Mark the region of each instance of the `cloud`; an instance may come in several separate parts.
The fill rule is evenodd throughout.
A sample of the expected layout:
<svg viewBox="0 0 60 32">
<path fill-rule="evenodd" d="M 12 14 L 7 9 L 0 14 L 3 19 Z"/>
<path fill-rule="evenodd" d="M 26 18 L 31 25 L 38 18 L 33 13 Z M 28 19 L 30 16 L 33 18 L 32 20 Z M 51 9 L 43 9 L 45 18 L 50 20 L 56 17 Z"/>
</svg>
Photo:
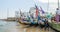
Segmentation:
<svg viewBox="0 0 60 32">
<path fill-rule="evenodd" d="M 59 6 L 56 4 L 50 4 L 49 7 L 52 8 L 57 8 Z"/>
<path fill-rule="evenodd" d="M 48 0 L 34 0 L 35 2 L 39 1 L 37 2 L 48 3 Z M 58 1 L 59 0 L 49 0 L 49 3 L 57 3 Z M 60 1 L 59 1 L 59 2 L 60 2 Z"/>
<path fill-rule="evenodd" d="M 58 4 L 58 0 L 49 0 L 49 9 L 48 8 L 49 11 L 47 12 L 50 12 L 54 14 L 55 14 L 56 10 L 57 6 L 58 8 L 57 2 Z M 48 0 L 34 0 L 35 2 L 36 3 L 41 6 L 43 6 L 41 7 L 45 10 L 43 11 L 47 11 L 48 1 Z M 60 2 L 60 1 L 59 0 L 59 2 Z"/>
</svg>

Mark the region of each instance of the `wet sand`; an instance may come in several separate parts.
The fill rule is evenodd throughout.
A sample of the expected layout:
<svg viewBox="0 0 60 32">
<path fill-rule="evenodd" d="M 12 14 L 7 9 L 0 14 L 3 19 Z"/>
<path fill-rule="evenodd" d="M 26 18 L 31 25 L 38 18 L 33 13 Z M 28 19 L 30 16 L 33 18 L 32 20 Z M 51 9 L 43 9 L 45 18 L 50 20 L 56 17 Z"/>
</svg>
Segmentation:
<svg viewBox="0 0 60 32">
<path fill-rule="evenodd" d="M 33 26 L 31 27 L 26 27 L 29 25 L 24 25 L 17 22 L 5 22 L 5 24 L 4 25 L 0 25 L 0 32 L 53 32 L 53 30 L 49 29 L 49 31 L 45 31 L 44 29 L 39 29 L 41 28 Z"/>
</svg>

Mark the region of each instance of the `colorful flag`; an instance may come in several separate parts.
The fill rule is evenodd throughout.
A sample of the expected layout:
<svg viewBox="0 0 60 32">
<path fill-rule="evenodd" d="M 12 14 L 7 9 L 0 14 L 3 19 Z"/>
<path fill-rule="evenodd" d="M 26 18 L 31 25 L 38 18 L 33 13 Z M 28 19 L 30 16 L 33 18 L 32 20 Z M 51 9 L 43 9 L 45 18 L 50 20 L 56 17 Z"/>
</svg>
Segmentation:
<svg viewBox="0 0 60 32">
<path fill-rule="evenodd" d="M 38 8 L 35 4 L 36 10 L 36 18 L 38 15 Z"/>
<path fill-rule="evenodd" d="M 40 7 L 40 11 L 41 11 L 43 15 L 45 13 L 43 9 L 41 8 L 43 7 Z"/>
</svg>

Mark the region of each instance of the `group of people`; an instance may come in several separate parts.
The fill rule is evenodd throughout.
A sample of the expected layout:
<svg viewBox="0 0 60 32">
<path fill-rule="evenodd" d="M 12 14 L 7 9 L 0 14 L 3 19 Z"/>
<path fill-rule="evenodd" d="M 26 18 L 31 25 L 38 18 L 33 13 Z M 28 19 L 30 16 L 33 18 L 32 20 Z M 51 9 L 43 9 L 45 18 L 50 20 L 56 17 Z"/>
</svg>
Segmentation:
<svg viewBox="0 0 60 32">
<path fill-rule="evenodd" d="M 44 18 L 40 20 L 39 19 L 38 23 L 41 29 L 42 28 L 43 30 L 43 27 L 46 31 L 47 28 L 49 31 L 49 23 L 47 18 Z"/>
<path fill-rule="evenodd" d="M 49 31 L 49 25 L 48 18 L 46 18 L 38 16 L 37 19 L 37 21 L 34 20 L 34 17 L 28 17 L 30 22 L 31 22 L 30 26 L 35 26 L 33 25 L 38 26 L 43 29 L 44 27 L 46 31 L 47 28 Z"/>
</svg>

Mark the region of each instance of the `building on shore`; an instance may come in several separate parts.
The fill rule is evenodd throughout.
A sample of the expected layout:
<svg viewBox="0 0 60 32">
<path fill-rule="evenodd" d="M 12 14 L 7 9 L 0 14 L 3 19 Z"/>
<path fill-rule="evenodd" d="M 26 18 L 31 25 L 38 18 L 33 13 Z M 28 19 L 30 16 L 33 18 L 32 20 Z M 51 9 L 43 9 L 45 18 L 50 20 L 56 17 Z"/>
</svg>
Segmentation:
<svg viewBox="0 0 60 32">
<path fill-rule="evenodd" d="M 9 17 L 8 16 L 7 21 L 15 21 L 16 19 L 16 17 Z"/>
</svg>

